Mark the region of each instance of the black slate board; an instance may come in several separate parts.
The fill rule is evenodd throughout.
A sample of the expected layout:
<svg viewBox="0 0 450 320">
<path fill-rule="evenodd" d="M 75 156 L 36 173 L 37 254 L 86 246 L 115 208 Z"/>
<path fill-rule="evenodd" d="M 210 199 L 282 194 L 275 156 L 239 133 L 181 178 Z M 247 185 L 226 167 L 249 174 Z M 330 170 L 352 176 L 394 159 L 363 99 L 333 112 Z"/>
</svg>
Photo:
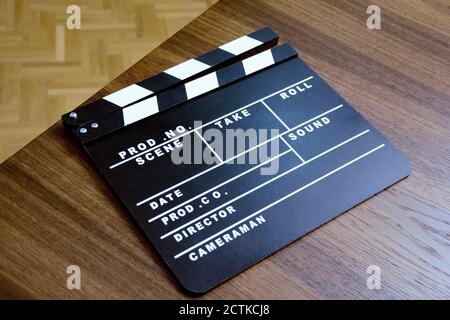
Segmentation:
<svg viewBox="0 0 450 320">
<path fill-rule="evenodd" d="M 373 195 L 408 175 L 411 169 L 407 159 L 369 123 L 300 59 L 294 58 L 245 78 L 235 83 L 133 124 L 111 134 L 85 144 L 87 152 L 184 288 L 195 293 L 203 293 Z M 169 153 L 157 157 L 156 147 L 173 143 L 164 133 L 181 125 L 188 131 L 175 139 L 181 142 L 188 136 L 200 140 L 199 132 L 215 126 L 217 120 L 224 122 L 224 116 L 244 111 L 250 115 L 232 124 L 227 128 L 240 128 L 277 129 L 285 141 L 279 139 L 277 134 L 268 137 L 279 142 L 279 153 L 274 155 L 279 165 L 276 175 L 261 175 L 260 164 L 269 159 L 259 159 L 256 164 L 229 164 L 220 162 L 213 164 L 173 164 Z M 123 161 L 119 153 L 146 141 L 153 138 L 157 144 Z M 149 204 L 169 194 L 175 199 L 155 209 Z M 194 121 L 203 121 L 202 130 L 194 128 Z M 146 153 L 155 156 L 154 160 L 146 161 Z M 191 205 L 194 211 L 186 213 L 186 205 Z M 226 162 L 231 157 L 222 154 L 221 159 Z M 174 210 L 180 210 L 179 215 L 173 215 Z M 146 162 L 139 166 L 139 158 Z"/>
</svg>

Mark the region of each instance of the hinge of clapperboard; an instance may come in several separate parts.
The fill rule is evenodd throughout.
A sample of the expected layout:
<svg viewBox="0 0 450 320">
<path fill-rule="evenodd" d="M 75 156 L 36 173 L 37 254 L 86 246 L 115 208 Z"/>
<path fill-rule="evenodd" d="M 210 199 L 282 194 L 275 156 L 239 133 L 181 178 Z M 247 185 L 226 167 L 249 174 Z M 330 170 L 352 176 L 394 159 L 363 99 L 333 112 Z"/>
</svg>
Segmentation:
<svg viewBox="0 0 450 320">
<path fill-rule="evenodd" d="M 259 71 L 266 69 L 297 56 L 297 52 L 287 44 L 276 46 L 278 42 L 278 35 L 268 27 L 236 39 L 198 57 L 186 61 L 147 79 L 119 90 L 100 99 L 62 115 L 64 125 L 69 128 L 82 144 L 92 141 L 167 109 L 180 105 L 188 101 L 240 80 Z"/>
</svg>

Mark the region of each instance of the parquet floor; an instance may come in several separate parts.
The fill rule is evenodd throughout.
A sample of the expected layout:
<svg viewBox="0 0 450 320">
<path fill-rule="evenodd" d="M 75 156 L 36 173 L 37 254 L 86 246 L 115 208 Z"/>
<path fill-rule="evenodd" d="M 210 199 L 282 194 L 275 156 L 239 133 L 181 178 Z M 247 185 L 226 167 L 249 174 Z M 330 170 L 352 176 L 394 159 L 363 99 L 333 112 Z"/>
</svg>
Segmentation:
<svg viewBox="0 0 450 320">
<path fill-rule="evenodd" d="M 76 107 L 114 78 L 217 1 L 218 0 L 86 0 L 70 1 L 32 0 L 28 1 L 0 0 L 0 162 L 6 159 L 59 119 L 61 114 Z M 66 7 L 76 3 L 81 9 L 81 30 L 66 29 Z"/>
</svg>

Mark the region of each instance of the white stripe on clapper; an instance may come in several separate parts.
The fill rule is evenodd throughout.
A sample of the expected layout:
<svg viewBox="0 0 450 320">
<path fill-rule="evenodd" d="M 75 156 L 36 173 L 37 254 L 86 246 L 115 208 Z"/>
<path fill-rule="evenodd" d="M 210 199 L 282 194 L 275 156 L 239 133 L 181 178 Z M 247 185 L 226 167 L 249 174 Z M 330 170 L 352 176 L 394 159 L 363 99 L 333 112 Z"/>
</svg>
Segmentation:
<svg viewBox="0 0 450 320">
<path fill-rule="evenodd" d="M 194 59 L 190 59 L 173 67 L 168 69 L 164 72 L 173 76 L 181 80 L 183 80 L 203 71 L 211 67 L 209 65 L 202 62 Z"/>
<path fill-rule="evenodd" d="M 147 96 L 152 94 L 153 92 L 145 88 L 135 84 L 129 86 L 115 92 L 102 98 L 118 106 L 122 107 Z"/>
<path fill-rule="evenodd" d="M 216 72 L 211 72 L 213 73 L 208 74 L 197 79 L 186 83 L 185 86 L 187 97 L 187 99 L 191 99 L 202 94 L 217 88 L 219 87 L 218 80 Z"/>
<path fill-rule="evenodd" d="M 246 75 L 248 75 L 255 72 L 267 67 L 275 63 L 273 57 L 272 52 L 270 49 L 243 60 L 242 62 Z"/>
<path fill-rule="evenodd" d="M 157 100 L 157 96 L 153 96 L 140 102 L 130 106 L 122 109 L 124 125 L 128 125 L 142 119 L 159 112 L 158 104 Z"/>
<path fill-rule="evenodd" d="M 221 49 L 230 53 L 234 55 L 238 55 L 256 47 L 262 43 L 261 41 L 254 39 L 248 36 L 243 36 L 239 38 L 229 42 L 219 47 Z"/>
</svg>

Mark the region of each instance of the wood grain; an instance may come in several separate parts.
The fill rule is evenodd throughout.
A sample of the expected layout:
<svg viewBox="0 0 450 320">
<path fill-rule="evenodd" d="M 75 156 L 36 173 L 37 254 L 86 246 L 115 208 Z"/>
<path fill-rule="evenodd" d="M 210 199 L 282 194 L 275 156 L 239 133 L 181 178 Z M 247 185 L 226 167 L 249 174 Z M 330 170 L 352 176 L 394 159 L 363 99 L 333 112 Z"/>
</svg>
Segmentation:
<svg viewBox="0 0 450 320">
<path fill-rule="evenodd" d="M 285 298 L 292 299 L 357 298 L 399 299 L 404 298 L 450 298 L 450 64 L 450 8 L 447 1 L 426 1 L 392 0 L 376 1 L 382 11 L 382 30 L 369 30 L 366 26 L 368 1 L 268 1 L 242 1 L 219 2 L 96 94 L 96 98 L 212 48 L 219 44 L 263 26 L 270 26 L 302 53 L 301 57 L 309 64 L 409 157 L 415 167 L 410 177 L 391 187 L 223 284 L 201 298 Z M 118 203 L 113 193 L 58 122 L 44 133 L 0 166 L 0 297 L 9 298 L 191 298 L 180 289 L 173 277 Z M 66 266 L 78 264 L 82 271 L 82 290 L 66 289 Z M 368 290 L 366 268 L 373 264 L 380 266 L 382 273 L 382 290 Z"/>
<path fill-rule="evenodd" d="M 62 113 L 68 112 L 88 98 L 102 87 L 140 59 L 213 4 L 216 0 L 77 0 L 6 0 L 0 2 L 0 163 L 5 160 L 57 121 Z M 73 4 L 79 5 L 81 12 L 81 29 L 73 30 L 66 29 L 66 8 Z"/>
</svg>

